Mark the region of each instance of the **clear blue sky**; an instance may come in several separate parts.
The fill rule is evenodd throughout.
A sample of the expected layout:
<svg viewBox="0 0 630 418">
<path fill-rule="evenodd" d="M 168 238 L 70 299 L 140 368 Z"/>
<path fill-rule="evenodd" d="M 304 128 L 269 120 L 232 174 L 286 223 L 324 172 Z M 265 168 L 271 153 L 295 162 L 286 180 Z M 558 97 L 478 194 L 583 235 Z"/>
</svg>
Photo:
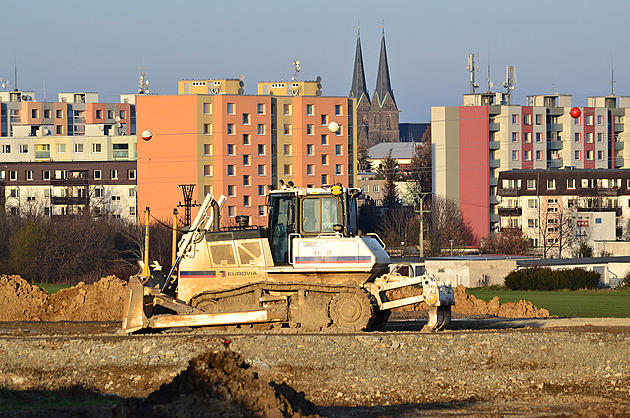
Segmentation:
<svg viewBox="0 0 630 418">
<path fill-rule="evenodd" d="M 47 101 L 56 101 L 59 91 L 97 91 L 101 102 L 117 102 L 119 92 L 136 92 L 139 66 L 148 66 L 151 93 L 175 94 L 178 78 L 233 78 L 244 74 L 246 94 L 255 94 L 257 81 L 287 80 L 291 74 L 291 60 L 298 58 L 302 64 L 301 80 L 323 76 L 323 94 L 346 96 L 350 90 L 358 21 L 360 22 L 364 62 L 370 94 L 375 87 L 382 21 L 384 24 L 392 84 L 403 122 L 422 122 L 430 120 L 430 107 L 437 105 L 462 105 L 462 94 L 469 91 L 466 67 L 469 52 L 479 53 L 480 71 L 478 77 L 482 90 L 486 90 L 488 57 L 495 86 L 502 86 L 507 65 L 515 65 L 518 81 L 514 93 L 514 103 L 524 104 L 526 95 L 552 93 L 573 94 L 573 105 L 584 106 L 588 95 L 608 95 L 611 91 L 611 56 L 614 64 L 616 95 L 630 95 L 630 1 L 547 0 L 509 1 L 369 1 L 190 1 L 118 1 L 35 1 L 6 1 L 2 8 L 0 77 L 10 79 L 10 89 L 14 88 L 14 50 L 18 68 L 18 87 L 23 90 L 35 90 L 38 101 L 44 99 L 44 80 Z"/>
</svg>

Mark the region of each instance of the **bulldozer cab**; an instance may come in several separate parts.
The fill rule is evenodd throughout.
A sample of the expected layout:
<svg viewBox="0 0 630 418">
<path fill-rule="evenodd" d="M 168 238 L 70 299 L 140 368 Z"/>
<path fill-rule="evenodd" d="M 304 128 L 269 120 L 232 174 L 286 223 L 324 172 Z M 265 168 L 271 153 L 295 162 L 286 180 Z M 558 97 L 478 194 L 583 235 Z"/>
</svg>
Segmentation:
<svg viewBox="0 0 630 418">
<path fill-rule="evenodd" d="M 340 186 L 319 188 L 290 188 L 271 192 L 269 203 L 269 240 L 275 264 L 280 265 L 290 264 L 290 252 L 293 239 L 303 237 L 316 237 L 330 235 L 340 235 L 344 237 L 351 237 L 357 235 L 359 231 L 357 222 L 358 218 L 357 199 L 360 193 L 360 189 L 347 189 Z"/>
</svg>

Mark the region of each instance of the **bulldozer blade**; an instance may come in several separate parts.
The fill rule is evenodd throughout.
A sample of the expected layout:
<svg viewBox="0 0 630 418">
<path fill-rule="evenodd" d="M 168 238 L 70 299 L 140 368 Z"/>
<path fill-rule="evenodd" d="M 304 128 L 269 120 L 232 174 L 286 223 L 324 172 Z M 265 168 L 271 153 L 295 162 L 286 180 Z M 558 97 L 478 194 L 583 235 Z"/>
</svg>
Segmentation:
<svg viewBox="0 0 630 418">
<path fill-rule="evenodd" d="M 276 313 L 265 310 L 257 311 L 217 313 L 162 315 L 153 316 L 149 320 L 149 328 L 191 327 L 202 326 L 229 325 L 270 322 L 281 320 L 286 320 L 286 312 L 282 313 Z"/>
<path fill-rule="evenodd" d="M 433 331 L 439 330 L 443 327 L 450 322 L 451 312 L 451 305 L 444 306 L 429 306 L 428 313 L 428 320 L 427 324 L 423 327 L 422 331 L 428 332 Z"/>
<path fill-rule="evenodd" d="M 130 333 L 137 331 L 148 326 L 148 320 L 144 312 L 144 287 L 137 277 L 133 276 L 129 279 L 128 288 L 128 293 L 127 308 L 124 313 L 122 327 L 125 332 Z"/>
</svg>

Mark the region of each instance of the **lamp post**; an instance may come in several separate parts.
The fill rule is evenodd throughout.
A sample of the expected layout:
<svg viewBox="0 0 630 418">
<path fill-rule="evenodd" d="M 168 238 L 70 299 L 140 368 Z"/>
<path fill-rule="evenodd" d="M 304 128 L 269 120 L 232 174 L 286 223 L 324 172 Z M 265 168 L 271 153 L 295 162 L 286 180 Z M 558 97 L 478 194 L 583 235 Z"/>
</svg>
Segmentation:
<svg viewBox="0 0 630 418">
<path fill-rule="evenodd" d="M 449 240 L 450 244 L 450 255 L 452 258 L 453 254 L 453 244 L 454 240 L 450 239 L 452 240 Z"/>
</svg>

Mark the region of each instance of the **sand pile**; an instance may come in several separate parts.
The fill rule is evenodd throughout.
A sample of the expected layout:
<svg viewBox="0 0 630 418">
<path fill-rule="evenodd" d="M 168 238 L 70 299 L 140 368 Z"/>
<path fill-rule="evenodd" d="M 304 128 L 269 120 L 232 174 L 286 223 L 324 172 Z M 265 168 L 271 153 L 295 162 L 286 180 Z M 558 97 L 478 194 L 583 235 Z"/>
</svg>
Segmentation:
<svg viewBox="0 0 630 418">
<path fill-rule="evenodd" d="M 525 301 L 500 303 L 498 296 L 489 301 L 484 301 L 466 293 L 466 287 L 460 284 L 454 289 L 455 305 L 452 310 L 455 313 L 469 316 L 476 315 L 495 315 L 500 317 L 519 318 L 544 318 L 550 316 L 548 310 L 535 307 L 531 302 Z M 396 289 L 387 293 L 390 300 L 408 297 L 418 295 L 422 293 L 422 289 L 416 288 L 404 288 L 402 289 Z M 424 302 L 396 309 L 395 310 L 405 311 L 424 310 L 429 309 Z"/>
<path fill-rule="evenodd" d="M 31 320 L 39 318 L 39 311 L 48 297 L 48 293 L 37 287 L 30 284 L 18 275 L 11 276 L 3 275 L 0 278 L 0 321 L 10 321 Z"/>
<path fill-rule="evenodd" d="M 90 285 L 82 283 L 51 295 L 39 288 L 30 284 L 19 276 L 0 276 L 0 321 L 44 320 L 49 321 L 118 321 L 122 319 L 127 291 L 125 282 L 113 276 L 106 277 Z"/>
<path fill-rule="evenodd" d="M 179 416 L 183 417 L 206 416 L 237 417 L 291 417 L 318 416 L 316 408 L 311 402 L 307 401 L 302 393 L 298 393 L 286 385 L 278 386 L 259 380 L 243 360 L 240 355 L 231 351 L 222 351 L 213 353 L 208 353 L 191 360 L 188 368 L 179 375 L 170 383 L 164 385 L 157 391 L 142 399 L 127 399 L 114 409 L 113 417 L 142 416 L 165 417 Z"/>
</svg>

